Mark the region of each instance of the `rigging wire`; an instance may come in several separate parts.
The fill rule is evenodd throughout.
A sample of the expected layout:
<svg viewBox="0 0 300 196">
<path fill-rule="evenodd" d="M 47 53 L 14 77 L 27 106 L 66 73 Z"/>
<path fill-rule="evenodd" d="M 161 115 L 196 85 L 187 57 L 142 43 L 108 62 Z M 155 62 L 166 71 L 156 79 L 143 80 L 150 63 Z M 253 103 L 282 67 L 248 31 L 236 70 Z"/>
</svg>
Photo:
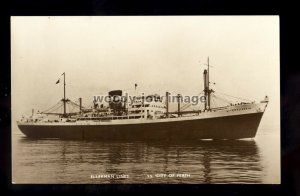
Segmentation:
<svg viewBox="0 0 300 196">
<path fill-rule="evenodd" d="M 58 101 L 56 104 L 49 108 L 41 112 L 41 113 L 45 113 L 49 111 L 50 110 L 51 110 L 56 107 L 56 106 L 61 104 L 61 101 Z"/>
<path fill-rule="evenodd" d="M 183 111 L 187 109 L 193 105 L 192 103 L 186 103 L 188 104 L 185 104 L 179 108 L 181 109 L 179 110 Z M 197 96 L 199 97 L 200 95 L 204 93 L 202 90 Z"/>
<path fill-rule="evenodd" d="M 251 101 L 249 102 L 253 101 L 248 99 L 243 98 L 230 95 L 224 93 L 218 92 L 217 94 L 225 95 L 226 96 L 238 99 L 246 101 Z"/>
<path fill-rule="evenodd" d="M 56 104 L 53 108 L 52 106 L 51 110 L 47 110 L 40 113 L 52 113 L 52 112 L 57 110 L 62 107 L 63 104 L 62 103 L 58 103 L 60 104 Z"/>
<path fill-rule="evenodd" d="M 214 98 L 221 101 L 222 102 L 226 102 L 224 103 L 229 104 L 232 102 L 227 100 L 227 99 L 220 97 L 215 96 L 217 95 L 213 95 Z"/>
<path fill-rule="evenodd" d="M 214 107 L 218 107 L 218 105 L 216 103 L 216 99 L 213 99 L 214 98 L 215 98 L 214 94 L 212 98 L 211 100 L 212 100 Z"/>
<path fill-rule="evenodd" d="M 60 109 L 61 109 L 60 112 L 61 113 L 62 113 L 63 103 L 63 101 L 59 101 L 59 102 L 50 108 L 40 113 L 55 113 L 55 110 L 57 114 L 58 113 L 59 113 L 59 111 L 56 111 Z M 79 109 L 80 106 L 72 101 L 71 100 L 67 100 L 66 105 L 67 112 L 66 110 L 67 114 L 68 112 L 72 112 L 77 108 Z M 83 107 L 82 107 L 83 109 L 85 108 Z"/>
</svg>

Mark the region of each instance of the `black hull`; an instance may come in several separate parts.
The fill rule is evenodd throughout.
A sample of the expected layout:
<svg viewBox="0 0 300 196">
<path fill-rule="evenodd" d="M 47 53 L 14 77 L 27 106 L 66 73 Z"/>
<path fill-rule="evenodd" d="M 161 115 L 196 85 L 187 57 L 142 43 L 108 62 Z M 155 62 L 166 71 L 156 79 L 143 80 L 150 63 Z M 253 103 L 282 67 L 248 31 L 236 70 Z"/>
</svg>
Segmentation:
<svg viewBox="0 0 300 196">
<path fill-rule="evenodd" d="M 28 125 L 22 124 L 18 125 L 19 129 L 28 137 L 33 138 L 50 138 L 71 139 L 94 140 L 186 140 L 209 139 L 232 139 L 251 138 L 255 137 L 258 127 L 262 117 L 263 113 L 256 113 L 240 115 L 221 117 L 210 118 L 206 119 L 188 120 L 168 122 L 132 124 L 120 125 L 78 125 L 74 126 L 66 125 L 53 126 L 49 125 Z"/>
</svg>

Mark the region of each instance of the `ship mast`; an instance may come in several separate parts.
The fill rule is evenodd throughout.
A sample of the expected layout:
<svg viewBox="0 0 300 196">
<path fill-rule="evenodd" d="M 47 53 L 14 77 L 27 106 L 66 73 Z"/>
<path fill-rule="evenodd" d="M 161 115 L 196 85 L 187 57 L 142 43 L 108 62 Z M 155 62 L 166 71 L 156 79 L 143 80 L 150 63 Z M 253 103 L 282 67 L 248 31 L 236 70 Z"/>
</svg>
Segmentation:
<svg viewBox="0 0 300 196">
<path fill-rule="evenodd" d="M 205 97 L 207 101 L 205 103 L 204 111 L 206 110 L 210 110 L 210 106 L 211 94 L 212 90 L 209 87 L 209 66 L 210 68 L 209 62 L 209 58 L 208 56 L 207 62 L 207 66 L 208 66 L 207 70 L 205 69 L 203 74 L 204 84 L 204 91 Z"/>
<path fill-rule="evenodd" d="M 64 106 L 64 112 L 63 116 L 66 116 L 66 97 L 65 99 L 66 92 L 65 85 L 66 87 L 65 76 L 65 72 L 63 73 L 64 77 L 64 96 L 63 100 Z"/>
<path fill-rule="evenodd" d="M 209 87 L 210 82 L 209 79 L 209 66 L 210 68 L 209 63 L 209 57 L 208 57 L 207 61 L 208 65 L 207 63 L 208 68 L 207 79 L 208 77 L 207 81 L 208 79 L 208 85 L 207 83 L 208 87 L 208 111 L 210 108 L 210 100 L 211 96 L 210 98 L 211 91 Z"/>
</svg>

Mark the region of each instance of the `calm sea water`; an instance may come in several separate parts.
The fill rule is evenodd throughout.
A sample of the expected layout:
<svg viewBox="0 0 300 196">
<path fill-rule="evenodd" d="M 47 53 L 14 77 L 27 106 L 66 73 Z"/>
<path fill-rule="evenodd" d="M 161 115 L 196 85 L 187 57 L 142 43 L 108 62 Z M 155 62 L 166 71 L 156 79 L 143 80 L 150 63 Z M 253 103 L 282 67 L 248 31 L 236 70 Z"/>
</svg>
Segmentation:
<svg viewBox="0 0 300 196">
<path fill-rule="evenodd" d="M 216 141 L 212 140 L 202 140 L 195 142 L 177 143 L 116 142 L 77 141 L 55 140 L 46 139 L 44 140 L 34 140 L 26 138 L 15 125 L 12 134 L 13 171 L 12 175 L 13 183 L 76 183 L 85 184 L 118 183 L 238 183 L 280 183 L 280 143 L 279 130 L 267 128 L 260 128 L 255 139 L 243 140 L 235 140 L 231 141 L 227 140 Z"/>
</svg>

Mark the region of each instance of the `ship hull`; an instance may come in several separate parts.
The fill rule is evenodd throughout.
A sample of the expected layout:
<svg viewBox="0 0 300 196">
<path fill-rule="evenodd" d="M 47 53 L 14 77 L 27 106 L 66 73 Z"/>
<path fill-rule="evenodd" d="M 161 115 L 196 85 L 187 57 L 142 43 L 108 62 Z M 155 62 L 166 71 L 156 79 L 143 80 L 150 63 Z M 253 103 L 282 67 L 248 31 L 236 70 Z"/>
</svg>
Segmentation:
<svg viewBox="0 0 300 196">
<path fill-rule="evenodd" d="M 209 139 L 232 139 L 251 138 L 255 137 L 259 125 L 264 112 L 259 113 L 253 113 L 249 114 L 228 116 L 203 119 L 188 120 L 169 122 L 133 124 L 105 125 L 61 125 L 57 126 L 45 125 L 19 124 L 18 127 L 28 138 L 51 138 L 70 139 L 93 140 L 171 140 L 186 140 Z"/>
</svg>

